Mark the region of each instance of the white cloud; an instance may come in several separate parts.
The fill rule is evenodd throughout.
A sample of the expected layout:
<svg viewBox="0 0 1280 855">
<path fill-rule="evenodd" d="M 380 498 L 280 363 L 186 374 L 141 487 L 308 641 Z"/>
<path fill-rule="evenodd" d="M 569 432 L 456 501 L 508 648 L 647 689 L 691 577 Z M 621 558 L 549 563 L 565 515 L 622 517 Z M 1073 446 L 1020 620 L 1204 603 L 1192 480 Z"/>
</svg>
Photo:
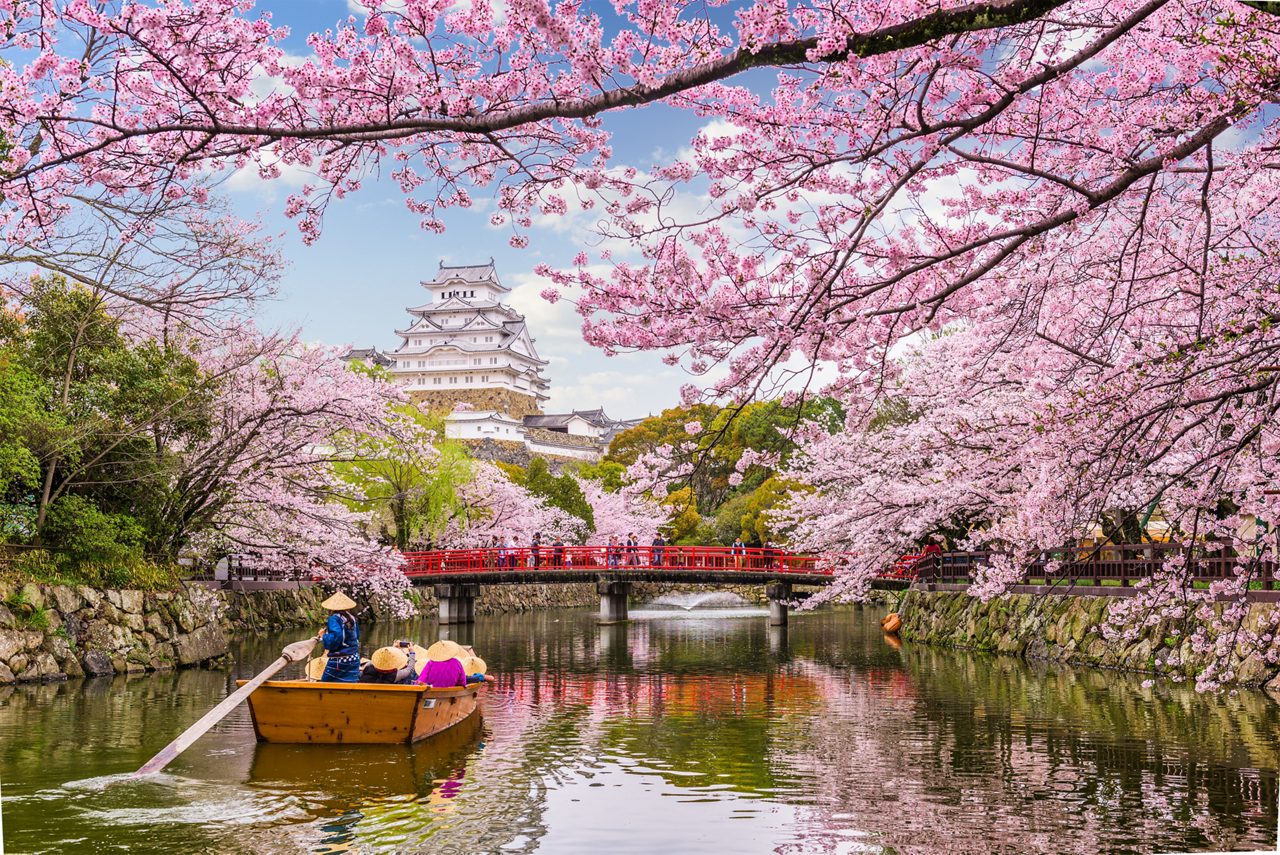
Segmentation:
<svg viewBox="0 0 1280 855">
<path fill-rule="evenodd" d="M 406 4 L 405 0 L 379 0 L 374 4 L 380 11 L 397 12 L 402 12 L 406 8 Z M 359 15 L 367 15 L 369 10 L 368 5 L 360 0 L 347 0 L 347 8 L 352 14 Z"/>
<path fill-rule="evenodd" d="M 228 189 L 234 192 L 255 194 L 261 201 L 270 203 L 278 200 L 282 191 L 292 191 L 300 188 L 314 177 L 313 173 L 304 167 L 292 164 L 280 164 L 278 156 L 268 150 L 259 155 L 262 162 L 279 169 L 280 175 L 273 179 L 264 179 L 260 176 L 258 164 L 252 162 L 234 171 L 228 179 L 226 185 Z"/>
<path fill-rule="evenodd" d="M 406 0 L 377 0 L 374 4 L 380 11 L 399 13 L 406 9 Z M 508 0 L 490 0 L 495 22 L 500 22 L 505 18 L 508 6 Z M 368 6 L 363 0 L 347 0 L 347 8 L 353 14 L 359 16 L 367 16 L 369 11 Z M 465 10 L 470 4 L 470 0 L 454 0 L 444 11 L 446 15 Z"/>
</svg>

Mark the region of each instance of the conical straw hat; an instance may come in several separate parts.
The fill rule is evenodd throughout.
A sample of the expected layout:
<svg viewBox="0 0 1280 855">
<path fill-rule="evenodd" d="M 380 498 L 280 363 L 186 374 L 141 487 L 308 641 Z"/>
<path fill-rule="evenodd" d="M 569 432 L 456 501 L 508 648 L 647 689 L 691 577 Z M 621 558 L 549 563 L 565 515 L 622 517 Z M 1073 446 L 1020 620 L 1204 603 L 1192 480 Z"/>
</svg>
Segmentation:
<svg viewBox="0 0 1280 855">
<path fill-rule="evenodd" d="M 450 659 L 464 659 L 465 651 L 455 642 L 449 640 L 441 639 L 430 646 L 426 651 L 427 659 L 437 662 L 444 662 Z"/>
<path fill-rule="evenodd" d="M 340 591 L 335 593 L 321 603 L 322 608 L 332 611 L 343 611 L 356 608 L 357 604 L 353 600 Z"/>
<path fill-rule="evenodd" d="M 409 649 L 415 654 L 415 666 L 421 668 L 429 659 L 427 649 L 414 642 Z"/>
<path fill-rule="evenodd" d="M 313 681 L 318 681 L 322 678 L 327 662 L 327 655 L 308 661 L 306 668 L 306 674 L 309 679 Z"/>
<path fill-rule="evenodd" d="M 376 670 L 387 672 L 398 670 L 406 665 L 408 659 L 407 655 L 403 650 L 392 647 L 380 647 L 372 654 L 371 661 Z"/>
<path fill-rule="evenodd" d="M 487 666 L 485 662 L 478 657 L 472 656 L 463 661 L 464 671 L 469 676 L 475 674 L 487 674 Z"/>
</svg>

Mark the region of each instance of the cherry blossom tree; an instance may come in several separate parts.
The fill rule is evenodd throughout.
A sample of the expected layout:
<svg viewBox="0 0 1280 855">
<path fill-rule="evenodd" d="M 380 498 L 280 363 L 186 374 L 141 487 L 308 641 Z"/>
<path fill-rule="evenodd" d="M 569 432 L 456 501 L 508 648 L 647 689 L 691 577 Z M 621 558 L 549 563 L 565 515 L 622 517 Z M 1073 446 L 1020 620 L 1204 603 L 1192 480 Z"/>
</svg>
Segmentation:
<svg viewBox="0 0 1280 855">
<path fill-rule="evenodd" d="M 199 355 L 205 370 L 217 376 L 209 436 L 178 451 L 183 465 L 165 489 L 161 514 L 182 523 L 172 527 L 175 548 L 193 549 L 211 560 L 232 552 L 248 565 L 318 578 L 365 596 L 403 618 L 410 610 L 400 554 L 368 538 L 371 513 L 354 512 L 337 500 L 350 486 L 336 475 L 332 464 L 337 439 L 355 433 L 385 435 L 391 428 L 384 419 L 389 404 L 403 397 L 390 382 L 348 368 L 337 349 L 305 345 L 296 337 L 265 336 L 247 324 L 225 326 L 219 344 L 206 341 Z"/>
<path fill-rule="evenodd" d="M 163 323 L 165 316 L 214 328 L 227 313 L 247 315 L 256 301 L 273 293 L 283 266 L 278 253 L 257 224 L 238 220 L 227 211 L 225 201 L 210 191 L 208 180 L 195 180 L 179 195 L 156 195 L 135 191 L 124 193 L 108 188 L 67 192 L 58 220 L 35 233 L 20 229 L 0 229 L 0 284 L 19 297 L 27 297 L 34 274 L 56 275 L 103 295 L 104 301 L 134 322 Z"/>
<path fill-rule="evenodd" d="M 797 471 L 817 484 L 812 503 L 837 489 L 837 462 L 877 464 L 883 502 L 932 517 L 948 508 L 989 514 L 982 538 L 1007 544 L 1007 560 L 990 570 L 991 592 L 1016 576 L 1026 554 L 1102 512 L 1159 504 L 1189 538 L 1233 533 L 1240 518 L 1280 519 L 1272 481 L 1276 368 L 1277 90 L 1280 73 L 1280 18 L 1231 0 L 1027 0 L 918 3 L 907 0 L 755 0 L 729 14 L 715 5 L 638 0 L 605 7 L 512 0 L 500 18 L 485 0 L 455 8 L 446 0 L 367 1 L 367 13 L 308 37 L 309 56 L 291 57 L 280 47 L 287 33 L 241 0 L 101 5 L 84 0 L 0 1 L 0 45 L 19 61 L 0 67 L 0 133 L 10 144 L 0 165 L 0 232 L 35 246 L 68 211 L 72 193 L 183 197 L 207 174 L 248 168 L 271 180 L 287 168 L 309 170 L 315 178 L 285 204 L 308 241 L 318 236 L 327 202 L 359 190 L 370 170 L 386 163 L 426 230 L 441 231 L 447 208 L 470 206 L 479 191 L 496 199 L 493 221 L 524 246 L 535 217 L 587 213 L 608 241 L 569 270 L 545 269 L 549 298 L 575 299 L 587 340 L 607 351 L 657 349 L 701 379 L 684 390 L 687 403 L 707 393 L 741 402 L 775 390 L 794 396 L 821 385 L 849 406 L 848 435 L 816 443 Z M 635 108 L 692 111 L 704 126 L 664 163 L 619 163 L 612 149 L 608 113 Z M 937 359 L 955 377 L 902 376 L 895 347 L 959 328 Z M 842 531 L 869 544 L 910 534 L 905 511 L 871 523 L 860 500 Z M 887 392 L 912 398 L 927 414 L 875 435 L 866 431 Z"/>
<path fill-rule="evenodd" d="M 598 545 L 607 544 L 610 537 L 616 537 L 621 541 L 631 534 L 636 534 L 641 544 L 648 544 L 668 520 L 669 511 L 647 495 L 636 495 L 629 491 L 607 491 L 601 482 L 589 479 L 578 478 L 578 484 L 593 511 L 595 522 L 595 531 L 587 543 Z"/>
<path fill-rule="evenodd" d="M 535 533 L 541 533 L 543 543 L 553 543 L 557 538 L 572 544 L 582 523 L 580 519 L 558 508 L 552 507 L 520 485 L 513 482 L 494 464 L 478 461 L 473 468 L 473 479 L 459 491 L 463 500 L 463 510 L 454 517 L 441 539 L 442 544 L 449 548 L 485 547 L 496 537 L 500 540 L 509 540 L 514 547 L 528 547 Z"/>
<path fill-rule="evenodd" d="M 1136 371 L 1104 370 L 1057 375 L 1034 360 L 1053 358 L 1053 344 L 1043 343 L 992 356 L 985 331 L 976 324 L 924 344 L 903 361 L 895 378 L 893 406 L 874 413 L 851 414 L 845 431 L 831 435 L 814 425 L 785 476 L 806 485 L 776 516 L 802 548 L 841 554 L 841 581 L 825 596 L 862 595 L 877 572 L 933 532 L 955 531 L 959 547 L 993 552 L 991 560 L 980 568 L 970 592 L 985 599 L 1002 593 L 1025 577 L 1028 566 L 1041 555 L 1128 519 L 1138 528 L 1158 508 L 1173 542 L 1183 545 L 1140 588 L 1138 596 L 1115 603 L 1105 634 L 1130 640 L 1156 622 L 1179 627 L 1185 641 L 1159 653 L 1157 666 L 1175 673 L 1192 655 L 1198 658 L 1197 686 L 1210 689 L 1232 679 L 1239 663 L 1252 657 L 1271 668 L 1280 665 L 1280 609 L 1253 614 L 1249 607 L 1249 584 L 1266 580 L 1278 553 L 1265 521 L 1277 518 L 1273 485 L 1274 393 L 1270 389 L 1226 407 L 1225 396 L 1204 393 L 1238 384 L 1234 368 L 1223 371 L 1220 347 L 1149 359 L 1144 370 L 1155 377 L 1203 376 L 1195 390 L 1143 396 Z M 1192 585 L 1196 555 L 1207 537 L 1237 553 L 1234 575 L 1201 590 Z M 1123 431 L 1146 431 L 1149 442 L 1117 442 L 1117 423 Z M 1152 424 L 1154 407 L 1165 412 Z"/>
</svg>

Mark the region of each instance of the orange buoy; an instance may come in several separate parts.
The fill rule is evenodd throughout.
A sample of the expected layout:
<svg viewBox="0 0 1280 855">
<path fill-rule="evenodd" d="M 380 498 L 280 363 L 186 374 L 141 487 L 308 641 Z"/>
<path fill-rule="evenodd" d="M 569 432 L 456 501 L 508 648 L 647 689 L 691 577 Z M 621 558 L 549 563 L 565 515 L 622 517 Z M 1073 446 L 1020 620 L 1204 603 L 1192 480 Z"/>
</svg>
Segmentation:
<svg viewBox="0 0 1280 855">
<path fill-rule="evenodd" d="M 897 613 L 891 613 L 881 620 L 882 629 L 887 633 L 894 634 L 898 632 L 901 626 L 901 621 Z"/>
</svg>

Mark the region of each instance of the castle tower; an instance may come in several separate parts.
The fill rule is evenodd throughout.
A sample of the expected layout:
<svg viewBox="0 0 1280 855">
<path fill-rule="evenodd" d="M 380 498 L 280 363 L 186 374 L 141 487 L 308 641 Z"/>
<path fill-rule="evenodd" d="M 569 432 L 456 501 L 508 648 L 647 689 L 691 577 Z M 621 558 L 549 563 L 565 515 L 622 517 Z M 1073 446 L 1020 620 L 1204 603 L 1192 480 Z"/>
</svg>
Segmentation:
<svg viewBox="0 0 1280 855">
<path fill-rule="evenodd" d="M 518 420 L 527 415 L 540 415 L 549 385 L 542 372 L 547 363 L 539 358 L 523 316 L 500 300 L 510 290 L 499 282 L 492 259 L 486 265 L 441 266 L 433 279 L 420 283 L 431 293 L 429 302 L 405 309 L 413 319 L 405 329 L 395 330 L 402 342 L 389 356 L 394 360 L 393 375 L 414 402 L 429 410 L 451 411 L 460 401 L 471 404 L 475 409 L 503 413 Z"/>
</svg>

